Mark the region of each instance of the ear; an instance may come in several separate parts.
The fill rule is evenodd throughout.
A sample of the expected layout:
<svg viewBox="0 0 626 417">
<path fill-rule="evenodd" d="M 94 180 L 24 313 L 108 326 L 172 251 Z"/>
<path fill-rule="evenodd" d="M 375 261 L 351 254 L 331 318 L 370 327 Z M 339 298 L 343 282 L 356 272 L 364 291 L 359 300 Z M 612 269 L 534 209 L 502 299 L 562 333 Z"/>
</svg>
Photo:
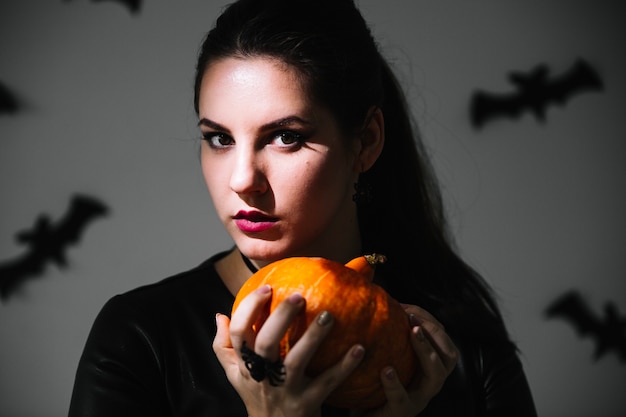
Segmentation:
<svg viewBox="0 0 626 417">
<path fill-rule="evenodd" d="M 366 119 L 366 124 L 363 129 L 357 136 L 356 141 L 357 151 L 354 168 L 356 172 L 360 173 L 369 170 L 377 160 L 381 153 L 385 142 L 384 123 L 384 118 L 381 109 L 373 106 L 370 110 Z"/>
</svg>

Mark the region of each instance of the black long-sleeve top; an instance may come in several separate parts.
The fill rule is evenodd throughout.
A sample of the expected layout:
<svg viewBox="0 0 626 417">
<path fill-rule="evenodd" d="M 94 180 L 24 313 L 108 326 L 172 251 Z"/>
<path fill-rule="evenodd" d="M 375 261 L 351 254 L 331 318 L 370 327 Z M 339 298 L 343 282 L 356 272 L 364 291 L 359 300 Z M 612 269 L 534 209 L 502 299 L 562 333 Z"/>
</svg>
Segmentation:
<svg viewBox="0 0 626 417">
<path fill-rule="evenodd" d="M 114 297 L 106 303 L 95 320 L 79 363 L 69 411 L 69 417 L 129 417 L 148 416 L 155 417 L 188 416 L 243 417 L 247 415 L 243 402 L 229 382 L 212 349 L 212 343 L 216 332 L 215 313 L 229 314 L 234 299 L 215 270 L 214 262 L 226 253 L 221 253 L 188 271 Z M 421 415 L 428 416 L 463 417 L 470 416 L 535 417 L 536 413 L 528 384 L 515 348 L 512 343 L 485 344 L 470 340 L 460 340 L 451 335 L 461 353 L 458 364 L 440 392 Z M 324 416 L 349 415 L 343 410 L 324 409 Z"/>
</svg>

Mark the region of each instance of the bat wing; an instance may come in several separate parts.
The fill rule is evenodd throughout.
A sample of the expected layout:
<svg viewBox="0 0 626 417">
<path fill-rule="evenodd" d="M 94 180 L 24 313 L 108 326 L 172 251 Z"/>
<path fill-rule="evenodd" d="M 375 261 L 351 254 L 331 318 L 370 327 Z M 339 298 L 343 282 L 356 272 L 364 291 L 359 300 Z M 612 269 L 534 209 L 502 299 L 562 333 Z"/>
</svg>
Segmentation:
<svg viewBox="0 0 626 417">
<path fill-rule="evenodd" d="M 513 72 L 509 74 L 509 79 L 517 88 L 514 92 L 506 94 L 498 94 L 478 92 L 474 95 L 472 105 L 472 122 L 475 127 L 479 127 L 488 120 L 498 117 L 518 118 L 524 111 L 532 111 L 539 119 L 543 119 L 545 103 L 543 87 L 548 68 L 544 65 L 539 65 L 527 74 L 518 72 Z"/>
<path fill-rule="evenodd" d="M 97 2 L 106 1 L 113 1 L 118 3 L 124 6 L 132 12 L 130 13 L 138 13 L 141 7 L 141 0 L 93 0 Z"/>
<path fill-rule="evenodd" d="M 479 128 L 492 119 L 504 117 L 511 118 L 515 118 L 519 117 L 525 107 L 524 100 L 517 94 L 499 94 L 489 93 L 482 91 L 478 91 L 472 96 L 471 109 L 471 120 L 473 126 Z"/>
<path fill-rule="evenodd" d="M 45 266 L 45 260 L 37 253 L 30 252 L 18 258 L 0 264 L 0 299 L 8 299 L 22 282 L 31 277 L 41 275 Z"/>
<path fill-rule="evenodd" d="M 563 105 L 574 95 L 586 91 L 601 91 L 603 88 L 603 83 L 597 72 L 584 60 L 578 60 L 571 69 L 548 84 L 546 88 L 546 97 L 552 102 Z"/>
<path fill-rule="evenodd" d="M 578 292 L 572 291 L 563 295 L 548 306 L 545 313 L 548 318 L 560 318 L 570 323 L 576 330 L 580 336 L 593 335 L 599 334 L 602 327 L 602 323 L 598 319 L 589 309 Z"/>
<path fill-rule="evenodd" d="M 70 207 L 67 213 L 61 220 L 55 229 L 56 245 L 62 248 L 70 244 L 74 244 L 80 241 L 83 232 L 88 223 L 97 218 L 108 214 L 108 207 L 98 200 L 87 196 L 77 195 L 72 199 Z"/>
<path fill-rule="evenodd" d="M 118 3 L 126 8 L 131 11 L 131 13 L 135 14 L 139 12 L 141 8 L 141 5 L 142 1 L 140 0 L 91 0 L 95 2 L 109 1 Z M 71 0 L 65 0 L 67 2 Z"/>
<path fill-rule="evenodd" d="M 19 108 L 18 100 L 15 96 L 4 84 L 0 83 L 0 114 L 3 113 L 12 114 L 17 112 Z"/>
</svg>

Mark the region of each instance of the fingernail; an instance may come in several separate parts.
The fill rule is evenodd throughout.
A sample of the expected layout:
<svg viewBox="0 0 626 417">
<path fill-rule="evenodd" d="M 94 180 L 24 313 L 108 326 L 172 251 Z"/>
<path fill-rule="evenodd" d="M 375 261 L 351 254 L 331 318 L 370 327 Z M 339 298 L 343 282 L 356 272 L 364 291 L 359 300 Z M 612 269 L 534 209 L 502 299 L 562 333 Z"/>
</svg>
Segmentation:
<svg viewBox="0 0 626 417">
<path fill-rule="evenodd" d="M 325 326 L 331 323 L 333 318 L 331 314 L 327 311 L 322 311 L 324 312 L 321 312 L 317 319 L 317 323 L 321 326 Z"/>
<path fill-rule="evenodd" d="M 410 313 L 412 314 L 409 314 L 409 320 L 411 325 L 414 326 L 418 326 L 422 324 L 423 320 L 419 318 L 414 314 Z"/>
<path fill-rule="evenodd" d="M 353 348 L 351 353 L 354 358 L 361 358 L 364 356 L 365 350 L 363 346 L 359 345 L 358 345 Z"/>
<path fill-rule="evenodd" d="M 387 367 L 384 372 L 384 376 L 390 381 L 395 379 L 396 375 L 395 370 L 391 367 Z"/>
<path fill-rule="evenodd" d="M 270 286 L 266 284 L 258 288 L 257 291 L 260 294 L 266 294 L 270 292 L 271 291 L 271 287 Z"/>
<path fill-rule="evenodd" d="M 421 327 L 415 327 L 414 330 L 414 332 L 418 340 L 423 341 L 425 340 L 425 336 Z"/>
<path fill-rule="evenodd" d="M 215 317 L 216 323 L 217 325 L 218 321 L 218 320 L 221 315 L 221 313 L 216 313 Z"/>
<path fill-rule="evenodd" d="M 302 295 L 299 293 L 295 293 L 291 295 L 286 299 L 290 302 L 290 303 L 295 305 L 301 303 L 303 299 Z"/>
</svg>

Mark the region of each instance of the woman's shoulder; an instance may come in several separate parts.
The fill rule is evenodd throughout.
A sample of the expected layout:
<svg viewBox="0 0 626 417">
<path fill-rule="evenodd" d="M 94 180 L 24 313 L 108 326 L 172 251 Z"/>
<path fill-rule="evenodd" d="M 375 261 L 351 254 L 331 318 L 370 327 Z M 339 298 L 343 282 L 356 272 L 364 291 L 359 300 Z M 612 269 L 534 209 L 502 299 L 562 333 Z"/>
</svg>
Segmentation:
<svg viewBox="0 0 626 417">
<path fill-rule="evenodd" d="M 159 298 L 170 298 L 181 293 L 195 292 L 201 288 L 205 288 L 221 284 L 221 280 L 215 269 L 214 265 L 215 257 L 212 257 L 191 268 L 167 277 L 153 283 L 140 286 L 122 293 L 116 296 L 121 298 L 136 299 L 141 298 L 146 299 L 154 297 Z"/>
<path fill-rule="evenodd" d="M 219 253 L 190 269 L 165 278 L 153 283 L 144 285 L 116 295 L 110 298 L 102 308 L 103 312 L 135 316 L 146 315 L 153 317 L 157 316 L 178 315 L 182 312 L 191 313 L 200 309 L 204 311 L 213 310 L 221 312 L 229 312 L 235 297 L 229 292 L 215 269 L 215 261 L 225 254 Z"/>
</svg>

